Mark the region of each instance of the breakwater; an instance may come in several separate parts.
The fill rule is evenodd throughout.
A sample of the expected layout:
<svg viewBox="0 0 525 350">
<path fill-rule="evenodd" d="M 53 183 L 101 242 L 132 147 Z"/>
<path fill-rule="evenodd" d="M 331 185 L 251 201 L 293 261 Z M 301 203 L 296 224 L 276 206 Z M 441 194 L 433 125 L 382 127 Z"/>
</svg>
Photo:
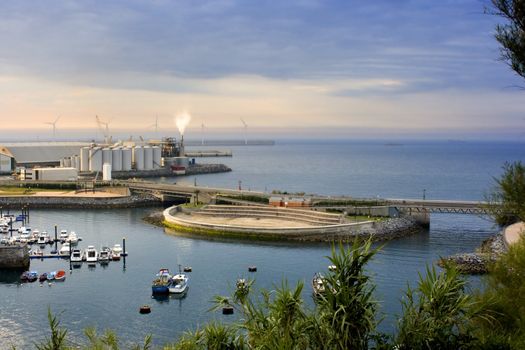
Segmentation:
<svg viewBox="0 0 525 350">
<path fill-rule="evenodd" d="M 30 259 L 28 250 L 27 245 L 14 245 L 12 246 L 0 246 L 0 269 L 24 269 L 28 268 L 30 263 Z"/>
<path fill-rule="evenodd" d="M 380 221 L 369 220 L 358 222 L 349 222 L 341 216 L 330 214 L 324 214 L 314 211 L 266 207 L 255 207 L 225 206 L 221 210 L 219 206 L 211 206 L 207 209 L 188 210 L 179 206 L 167 208 L 163 213 L 165 225 L 175 230 L 212 236 L 226 236 L 240 238 L 275 240 L 315 241 L 319 242 L 348 241 L 371 238 L 376 241 L 388 240 L 420 232 L 421 228 L 415 220 L 408 217 L 384 219 Z"/>
<path fill-rule="evenodd" d="M 89 208 L 93 209 L 112 208 L 129 208 L 136 207 L 161 206 L 161 200 L 153 195 L 145 194 L 132 194 L 134 195 L 119 197 L 72 197 L 59 196 L 55 197 L 51 196 L 8 196 L 0 197 L 0 206 L 5 209 L 18 209 L 23 206 L 28 206 L 33 209 L 38 208 L 71 209 L 82 209 Z"/>
<path fill-rule="evenodd" d="M 169 177 L 178 176 L 169 169 L 161 168 L 162 169 L 146 170 L 118 171 L 112 172 L 112 177 L 115 179 L 142 178 L 165 177 Z M 190 164 L 186 169 L 186 175 L 195 175 L 202 174 L 217 173 L 230 172 L 232 169 L 227 166 L 223 164 Z"/>
</svg>

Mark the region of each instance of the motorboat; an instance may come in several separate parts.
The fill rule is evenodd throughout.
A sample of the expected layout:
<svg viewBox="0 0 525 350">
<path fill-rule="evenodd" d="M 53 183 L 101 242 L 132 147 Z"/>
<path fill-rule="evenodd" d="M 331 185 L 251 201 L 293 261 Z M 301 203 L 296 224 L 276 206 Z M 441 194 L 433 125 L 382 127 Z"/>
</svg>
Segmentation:
<svg viewBox="0 0 525 350">
<path fill-rule="evenodd" d="M 65 242 L 62 246 L 59 251 L 59 255 L 64 256 L 68 256 L 70 255 L 71 245 L 67 242 Z"/>
<path fill-rule="evenodd" d="M 120 244 L 115 244 L 112 249 L 112 259 L 115 260 L 120 260 L 120 258 L 123 252 L 123 250 Z"/>
<path fill-rule="evenodd" d="M 66 240 L 66 242 L 70 243 L 72 245 L 77 245 L 79 240 L 78 237 L 74 231 L 71 231 Z"/>
<path fill-rule="evenodd" d="M 314 296 L 318 297 L 322 295 L 325 291 L 325 284 L 323 275 L 320 273 L 316 273 L 313 278 L 312 281 L 312 288 L 314 295 Z"/>
<path fill-rule="evenodd" d="M 78 249 L 73 249 L 71 255 L 71 262 L 82 262 L 82 254 L 80 250 Z"/>
<path fill-rule="evenodd" d="M 64 270 L 60 270 L 56 272 L 55 276 L 55 280 L 58 281 L 64 281 L 66 277 L 66 274 Z"/>
<path fill-rule="evenodd" d="M 85 258 L 86 262 L 91 263 L 96 263 L 98 260 L 98 253 L 94 246 L 88 246 L 85 251 Z"/>
<path fill-rule="evenodd" d="M 48 244 L 50 240 L 50 236 L 44 230 L 38 237 L 37 243 L 41 245 L 43 245 Z"/>
<path fill-rule="evenodd" d="M 58 271 L 51 271 L 53 272 L 48 272 L 47 275 L 47 279 L 50 281 L 55 279 L 57 272 Z"/>
<path fill-rule="evenodd" d="M 33 282 L 37 280 L 39 276 L 37 271 L 26 271 L 20 276 L 21 281 Z"/>
<path fill-rule="evenodd" d="M 46 273 L 44 273 L 40 275 L 39 278 L 39 282 L 43 282 L 47 281 L 48 277 L 47 275 L 49 274 Z"/>
<path fill-rule="evenodd" d="M 170 286 L 172 276 L 170 274 L 168 269 L 162 267 L 156 275 L 154 280 L 152 283 L 152 293 L 153 295 L 164 294 L 169 294 L 169 284 Z"/>
<path fill-rule="evenodd" d="M 111 253 L 111 249 L 110 249 L 107 247 L 102 247 L 98 257 L 98 261 L 102 264 L 106 264 L 109 263 Z"/>
<path fill-rule="evenodd" d="M 186 293 L 189 287 L 187 274 L 180 273 L 173 276 L 168 287 L 169 291 L 169 293 L 173 294 L 177 294 L 181 295 Z"/>
<path fill-rule="evenodd" d="M 18 229 L 18 232 L 22 234 L 22 233 L 29 234 L 31 233 L 31 227 L 27 227 L 23 226 Z"/>
<path fill-rule="evenodd" d="M 43 256 L 43 252 L 40 249 L 36 248 L 29 251 L 30 258 L 31 257 L 41 257 Z"/>
<path fill-rule="evenodd" d="M 59 238 L 62 243 L 66 242 L 66 241 L 69 236 L 68 232 L 66 231 L 68 230 L 61 230 L 60 233 Z"/>
</svg>

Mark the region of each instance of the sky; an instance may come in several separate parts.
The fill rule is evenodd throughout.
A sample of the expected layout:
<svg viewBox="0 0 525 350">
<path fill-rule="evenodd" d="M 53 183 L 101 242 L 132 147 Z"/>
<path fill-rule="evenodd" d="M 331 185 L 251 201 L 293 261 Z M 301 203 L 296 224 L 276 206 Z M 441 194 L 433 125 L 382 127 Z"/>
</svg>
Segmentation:
<svg viewBox="0 0 525 350">
<path fill-rule="evenodd" d="M 185 110 L 193 116 L 186 134 L 199 138 L 202 131 L 208 135 L 240 135 L 243 131 L 242 119 L 247 123 L 250 136 L 356 137 L 436 135 L 447 138 L 480 137 L 517 138 L 525 136 L 524 83 L 499 59 L 499 48 L 494 36 L 494 28 L 500 19 L 483 13 L 488 0 L 382 0 L 366 1 L 270 0 L 166 1 L 162 0 L 82 1 L 40 1 L 2 0 L 0 7 L 0 122 L 7 135 L 30 132 L 42 138 L 53 136 L 51 123 L 59 116 L 56 126 L 56 137 L 65 137 L 79 131 L 86 135 L 98 133 L 95 114 L 108 123 L 112 133 L 152 134 L 156 120 L 161 133 L 175 133 L 174 117 Z"/>
</svg>

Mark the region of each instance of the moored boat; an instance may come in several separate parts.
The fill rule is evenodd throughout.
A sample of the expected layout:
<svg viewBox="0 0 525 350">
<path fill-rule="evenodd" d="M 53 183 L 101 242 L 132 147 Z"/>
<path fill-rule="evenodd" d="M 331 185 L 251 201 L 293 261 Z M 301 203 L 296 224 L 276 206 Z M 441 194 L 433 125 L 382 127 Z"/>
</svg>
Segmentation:
<svg viewBox="0 0 525 350">
<path fill-rule="evenodd" d="M 47 275 L 47 279 L 50 280 L 50 281 L 55 279 L 57 272 L 58 271 L 51 271 L 53 272 L 48 272 Z"/>
<path fill-rule="evenodd" d="M 85 256 L 86 262 L 91 263 L 96 263 L 98 260 L 98 253 L 94 246 L 88 246 L 85 251 Z"/>
<path fill-rule="evenodd" d="M 314 295 L 314 296 L 318 297 L 325 292 L 325 287 L 324 278 L 321 273 L 316 273 L 313 278 L 312 281 L 312 288 Z"/>
<path fill-rule="evenodd" d="M 82 254 L 80 250 L 78 249 L 73 249 L 72 253 L 71 254 L 71 262 L 82 262 Z"/>
<path fill-rule="evenodd" d="M 108 247 L 102 247 L 98 257 L 98 261 L 102 264 L 106 264 L 108 263 L 110 259 L 111 251 Z"/>
<path fill-rule="evenodd" d="M 172 277 L 170 283 L 168 287 L 169 293 L 173 294 L 177 294 L 181 295 L 186 293 L 189 287 L 188 281 L 188 277 L 184 274 L 180 273 Z"/>
<path fill-rule="evenodd" d="M 47 274 L 48 273 L 44 273 L 39 276 L 39 280 L 40 282 L 44 282 L 48 279 Z"/>
<path fill-rule="evenodd" d="M 71 231 L 66 240 L 66 242 L 70 243 L 70 245 L 77 245 L 79 240 L 79 239 L 75 232 L 73 231 Z"/>
<path fill-rule="evenodd" d="M 123 252 L 123 250 L 120 244 L 115 244 L 111 250 L 112 260 L 120 260 L 120 258 Z"/>
<path fill-rule="evenodd" d="M 55 279 L 57 281 L 64 281 L 66 277 L 66 274 L 64 270 L 60 270 L 56 272 Z"/>
<path fill-rule="evenodd" d="M 68 256 L 70 255 L 70 251 L 71 247 L 69 243 L 67 242 L 65 242 L 62 246 L 59 251 L 59 255 L 64 256 Z"/>
<path fill-rule="evenodd" d="M 68 230 L 62 230 L 61 229 L 59 238 L 62 243 L 66 242 L 66 241 L 69 236 L 68 232 L 66 231 Z"/>
<path fill-rule="evenodd" d="M 152 283 L 152 294 L 156 295 L 161 294 L 168 294 L 169 292 L 169 285 L 171 281 L 171 276 L 168 269 L 164 268 L 159 270 L 155 277 L 156 277 Z"/>
</svg>

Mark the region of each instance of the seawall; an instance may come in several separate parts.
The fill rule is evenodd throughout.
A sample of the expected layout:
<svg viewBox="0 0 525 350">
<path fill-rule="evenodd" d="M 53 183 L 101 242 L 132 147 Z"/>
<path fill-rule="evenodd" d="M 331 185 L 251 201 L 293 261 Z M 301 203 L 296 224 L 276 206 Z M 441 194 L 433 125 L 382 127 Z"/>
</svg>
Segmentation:
<svg viewBox="0 0 525 350">
<path fill-rule="evenodd" d="M 29 253 L 28 249 L 26 245 L 16 245 L 12 246 L 0 246 L 0 269 L 28 269 L 30 262 Z"/>
<path fill-rule="evenodd" d="M 31 196 L 8 196 L 0 197 L 0 206 L 5 209 L 18 209 L 26 204 L 30 208 L 43 208 L 66 209 L 84 209 L 88 208 L 92 209 L 107 208 L 126 208 L 137 207 L 162 206 L 160 199 L 154 196 L 145 194 L 134 194 L 134 195 L 122 197 L 75 197 Z"/>
</svg>

